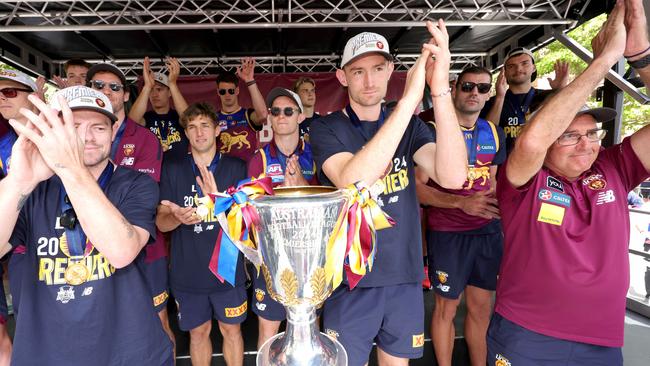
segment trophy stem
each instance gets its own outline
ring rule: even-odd
[[[321,366],[332,365],[343,366],[347,365],[347,355],[340,343],[324,334],[319,332],[315,307],[308,305],[297,305],[293,306],[285,306],[287,317],[286,331],[275,336],[268,340],[260,349],[257,360],[257,365],[290,365]]]

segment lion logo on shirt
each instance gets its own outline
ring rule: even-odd
[[[248,149],[252,147],[247,139],[248,135],[248,131],[243,131],[240,133],[235,133],[231,134],[226,132],[222,132],[219,136],[221,144],[222,142],[221,152],[225,153],[229,153],[236,144],[236,149],[242,149],[246,145]]]

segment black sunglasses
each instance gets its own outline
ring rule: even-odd
[[[490,92],[491,88],[491,84],[489,83],[481,83],[467,82],[463,82],[460,87],[463,92],[467,92],[468,93],[473,91],[474,87],[477,87],[479,93],[484,94]]]
[[[0,89],[0,93],[6,98],[13,98],[17,97],[19,91],[26,92],[32,92],[32,90],[31,89],[13,88],[3,88],[5,89]]]
[[[64,229],[74,230],[78,223],[78,219],[75,210],[71,207],[63,212],[60,218],[59,223]],[[70,202],[68,195],[65,195],[64,200],[68,205]]]
[[[291,117],[294,113],[295,112],[300,112],[300,110],[296,108],[286,107],[282,109],[278,107],[271,107],[273,108],[269,108],[271,115],[276,117],[280,115],[283,111],[286,117]]]
[[[114,82],[108,83],[105,82],[101,80],[92,80],[87,82],[87,86],[97,90],[101,90],[104,89],[105,85],[109,86],[110,90],[117,92],[121,91],[124,87],[123,85]]]
[[[219,89],[218,93],[223,96],[224,94],[225,96],[226,92],[231,95],[234,95],[235,93],[235,89]]]

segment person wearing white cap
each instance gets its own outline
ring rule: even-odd
[[[146,57],[143,63],[143,78],[144,84],[141,91],[129,112],[129,118],[150,129],[158,138],[164,152],[169,152],[175,155],[188,153],[188,142],[179,121],[179,115],[183,113],[188,105],[177,85],[177,80],[180,73],[180,64],[176,58],[168,58],[165,63],[168,69],[168,75],[159,72],[155,74],[150,67],[150,59]],[[151,102],[152,110],[147,111],[147,102]],[[170,101],[170,97],[173,104],[173,109]]]
[[[511,50],[506,56],[503,67],[495,83],[496,94],[486,104],[482,112],[481,117],[500,125],[506,134],[506,148],[508,153],[512,150],[515,141],[529,116],[533,106],[539,105],[550,95],[551,91],[534,88],[532,84],[537,77],[537,71],[533,54],[529,49],[518,47]],[[569,63],[558,60],[554,65],[555,79],[548,79],[552,89],[557,90],[568,84],[569,80]]]
[[[29,94],[36,92],[38,88],[35,82],[27,75],[19,71],[11,69],[2,69],[0,72],[0,113],[5,120],[14,119],[25,125],[28,120],[18,112],[22,107],[34,111],[35,109],[31,102],[27,98]],[[16,137],[11,131],[9,136],[5,135],[3,139],[11,137],[11,144],[8,145],[8,149],[3,149],[0,146],[0,166],[5,176],[7,167],[6,160],[8,157],[5,153],[9,152],[12,144]],[[6,145],[0,142],[0,145]]]
[[[380,180],[385,186],[378,198],[379,205],[397,222],[394,227],[377,232],[376,254],[372,270],[361,279],[345,276],[345,284],[336,289],[324,305],[323,318],[326,332],[340,340],[347,352],[350,366],[365,365],[375,341],[380,365],[406,365],[409,358],[421,358],[424,344],[424,319],[421,283],[423,276],[421,236],[414,170],[415,163],[442,187],[460,189],[467,177],[467,155],[464,141],[454,110],[449,85],[450,56],[447,31],[441,19],[437,25],[427,21],[427,28],[432,37],[423,47],[422,54],[408,73],[403,95],[393,109],[388,109],[380,103],[386,94],[389,79],[394,67],[386,38],[378,34],[365,32],[350,39],[345,46],[340,68],[336,73],[339,82],[348,89],[349,102],[348,107],[313,122],[311,128],[311,141],[320,181],[340,188],[359,181],[369,186]],[[413,113],[423,96],[425,81],[429,83],[436,117],[438,138],[434,139],[432,131]]]
[[[18,244],[24,244],[26,249],[21,288],[21,308],[16,323],[12,365],[87,365],[92,364],[173,365],[172,345],[151,305],[150,293],[142,271],[138,267],[143,259],[142,250],[155,236],[154,220],[158,198],[158,185],[145,174],[115,166],[110,160],[112,126],[116,119],[109,99],[100,92],[83,86],[76,86],[57,91],[49,106],[34,96],[28,97],[42,115],[24,110],[20,111],[31,122],[31,126],[25,126],[13,119],[9,123],[20,134],[12,150],[13,164],[7,177],[0,182],[0,206],[5,222],[0,227],[0,256]]]
[[[606,132],[597,123],[612,121],[617,112],[609,108],[580,108],[613,66],[623,55],[636,70],[646,86],[650,85],[650,44],[642,0],[619,0],[599,32],[592,41],[594,57],[589,66],[569,84],[550,97],[528,122],[497,177],[497,192],[504,236],[504,251],[497,282],[495,310],[487,334],[488,365],[623,365],[622,347],[624,342],[627,291],[629,287],[629,255],[630,223],[627,193],[650,176],[650,127],[646,126],[614,146],[604,148],[599,144]]]

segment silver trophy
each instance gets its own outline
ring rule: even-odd
[[[349,199],[347,192],[328,187],[292,187],[275,189],[273,196],[261,196],[252,201],[259,216],[259,223],[254,227],[263,262],[262,273],[266,282],[269,295],[285,307],[287,316],[286,331],[267,340],[258,352],[257,365],[347,365],[347,354],[340,342],[318,331],[316,311],[332,292],[332,282],[325,279],[326,247],[341,211]]]

